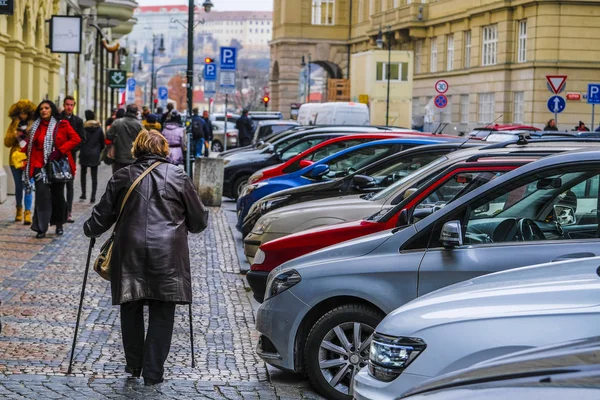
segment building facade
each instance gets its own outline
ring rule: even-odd
[[[509,2],[494,0],[423,0],[419,2],[408,0],[302,0],[301,10],[305,10],[300,19],[288,19],[282,10],[296,2],[280,0],[275,4],[281,18],[274,17],[273,58],[271,68],[272,87],[295,85],[293,73],[281,80],[279,52],[274,51],[283,44],[303,40],[315,52],[320,39],[335,39],[347,45],[351,55],[374,50],[381,30],[385,50],[390,44],[392,52],[408,51],[413,53],[412,115],[410,119],[417,126],[431,118],[435,127],[441,122],[448,124],[444,132],[464,131],[490,123],[533,124],[542,128],[553,115],[548,109],[547,102],[551,94],[547,87],[545,75],[568,75],[566,91],[585,93],[588,82],[600,82],[600,52],[594,42],[598,36],[600,17],[597,1],[562,0],[518,0]],[[559,128],[572,129],[581,119],[589,126],[591,122],[591,106],[581,101],[568,103],[565,111],[557,117]],[[437,94],[434,88],[435,82],[441,79],[448,81],[448,106],[441,110],[433,106],[432,100]],[[360,74],[368,70],[366,65],[357,65],[349,74]],[[378,79],[372,73],[363,77],[369,81]],[[288,100],[281,96],[281,110]],[[352,94],[358,101],[358,93],[353,87]],[[279,101],[274,93],[274,104]]]

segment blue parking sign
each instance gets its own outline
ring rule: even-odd
[[[216,81],[217,77],[217,68],[215,64],[214,63],[210,63],[205,65],[204,72],[203,76],[205,81]]]
[[[600,104],[600,83],[590,83],[589,85],[588,83],[587,99],[587,103],[590,104]]]
[[[237,56],[237,49],[234,47],[220,47],[220,70],[226,70],[235,71],[237,68],[236,62]]]
[[[163,86],[162,86],[158,88],[158,99],[161,100],[168,100],[168,88]]]

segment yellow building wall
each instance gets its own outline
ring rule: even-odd
[[[354,101],[359,101],[360,95],[368,95],[371,121],[375,125],[386,125],[387,80],[377,81],[376,69],[378,62],[388,63],[388,51],[382,50],[373,50],[365,52],[353,54],[351,58],[351,70],[356,72],[351,75],[351,96]],[[393,126],[410,127],[412,118],[413,53],[408,51],[394,51],[390,54],[391,63],[407,63],[408,67],[407,81],[390,81],[389,120],[388,124]]]

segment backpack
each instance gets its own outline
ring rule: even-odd
[[[192,118],[192,136],[194,140],[199,140],[204,138],[203,123],[203,121],[199,118],[194,118],[196,117]]]

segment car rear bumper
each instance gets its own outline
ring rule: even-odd
[[[250,270],[246,275],[247,281],[253,292],[253,296],[259,303],[263,303],[266,289],[266,285],[269,273],[270,272],[264,271],[256,271]]]

